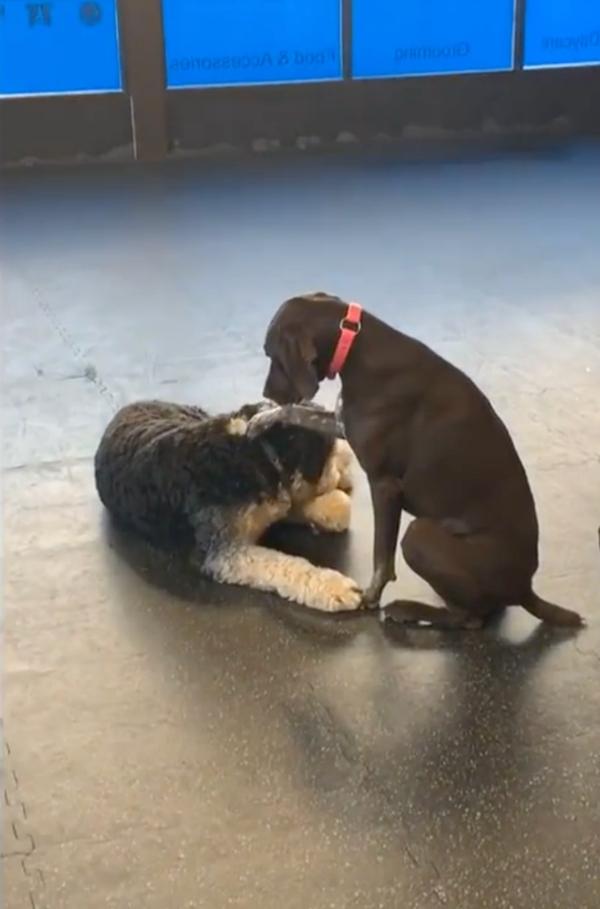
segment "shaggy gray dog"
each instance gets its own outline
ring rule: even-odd
[[[218,581],[274,592],[285,598],[314,609],[330,612],[358,609],[362,594],[353,580],[336,571],[315,566],[304,559],[261,547],[260,539],[272,524],[283,521],[308,524],[322,531],[344,532],[350,521],[351,455],[347,443],[310,429],[278,424],[251,438],[246,431],[250,420],[270,406],[263,404],[248,405],[233,413],[211,417],[201,408],[154,401],[130,404],[117,412],[104,433],[95,457],[96,485],[100,499],[116,521],[156,545],[167,548],[190,549],[194,564],[206,575]]]

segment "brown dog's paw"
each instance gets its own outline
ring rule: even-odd
[[[484,622],[482,617],[448,609],[449,608],[432,606],[418,601],[408,600],[397,600],[385,606],[385,618],[393,623],[433,629],[452,630],[480,630]]]
[[[380,600],[379,596],[375,597],[367,591],[363,593],[363,594],[359,608],[363,611],[373,611],[381,608]]]

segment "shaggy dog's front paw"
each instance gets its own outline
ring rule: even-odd
[[[307,605],[320,611],[331,612],[355,611],[359,608],[362,601],[362,591],[352,579],[334,570],[328,569],[321,569],[318,573],[318,578],[315,578],[319,589],[315,591],[315,595]]]

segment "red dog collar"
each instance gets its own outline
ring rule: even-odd
[[[333,379],[342,369],[350,352],[355,339],[361,329],[361,325],[362,307],[357,303],[349,303],[346,314],[340,323],[340,333],[334,354],[329,367],[328,374],[328,378]]]

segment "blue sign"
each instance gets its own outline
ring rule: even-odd
[[[165,37],[167,82],[168,87],[208,86],[336,80],[342,78],[341,45],[341,0],[163,0],[163,14]]]
[[[116,91],[121,88],[121,78],[115,0],[47,0],[43,2],[30,2],[26,0],[0,0],[0,95],[28,95]]]
[[[596,64],[600,63],[600,0],[528,0],[526,7],[524,61],[525,67],[533,67]]]
[[[358,78],[387,77],[446,73],[479,72],[511,69],[513,65],[514,35],[514,0],[390,0],[353,0],[353,75]]]

